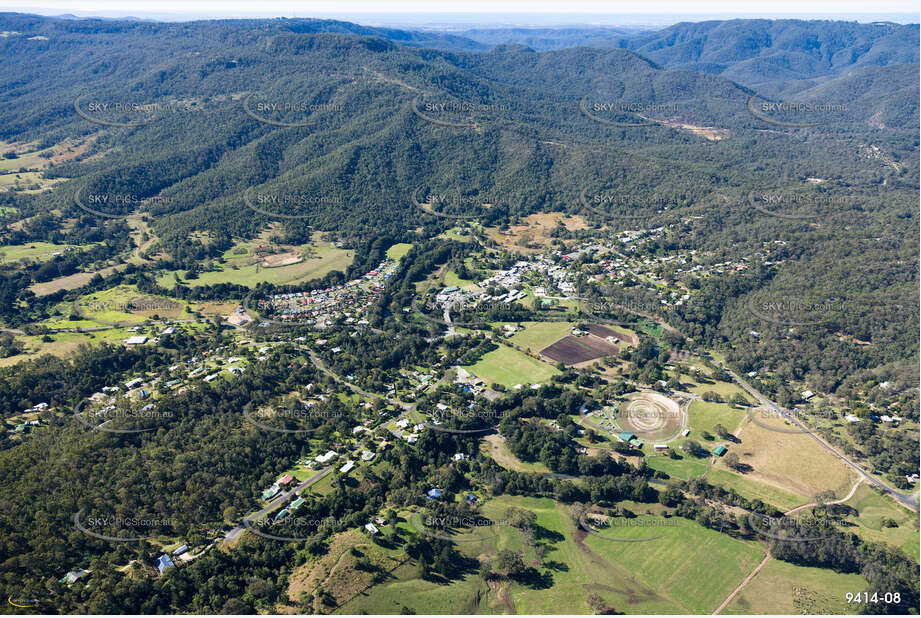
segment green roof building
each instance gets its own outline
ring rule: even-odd
[[[618,436],[619,439],[624,442],[629,442],[636,439],[637,437],[634,433],[626,432],[621,432]]]
[[[640,449],[642,448],[644,443],[636,438],[632,438],[634,439],[629,440],[629,443],[635,447]]]
[[[714,449],[713,453],[718,456],[722,456],[726,453],[728,449],[724,446],[723,445],[719,445]]]
[[[303,505],[305,501],[304,498],[298,498],[289,505],[290,510],[294,511],[298,509]]]

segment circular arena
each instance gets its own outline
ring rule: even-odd
[[[686,415],[677,402],[659,393],[651,392],[641,392],[628,395],[618,410],[616,424],[621,431],[634,433],[642,440],[648,441],[665,442],[679,437],[682,428],[686,421]]]

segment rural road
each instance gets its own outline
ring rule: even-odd
[[[244,523],[250,523],[260,518],[279,507],[293,495],[303,490],[327,475],[333,468],[330,466],[316,473],[293,488],[280,494],[270,502],[267,506],[244,517]],[[226,533],[225,538],[225,543],[229,543],[235,540],[246,528],[242,525],[238,525]]]
[[[730,594],[713,613],[713,615],[721,613],[725,608],[737,595],[760,571],[771,558],[770,554],[766,554],[764,558],[746,578]],[[859,477],[848,494],[843,498],[833,501],[828,502],[825,504],[840,504],[848,501],[854,494],[859,486],[864,482],[864,477]],[[817,506],[816,503],[809,503],[794,508],[786,512],[783,516],[787,516],[807,508]]]
[[[872,476],[861,467],[803,424],[785,409],[769,399],[728,368],[722,368],[747,392],[763,405],[767,407],[773,412],[780,414],[795,426],[811,437],[834,456],[856,471],[860,476],[879,488],[894,499],[905,506],[914,511],[918,511],[918,492],[908,494],[901,492]]]

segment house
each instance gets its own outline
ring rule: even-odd
[[[289,508],[292,512],[298,510],[305,502],[304,498],[300,497],[290,503]]]
[[[366,531],[372,535],[375,535],[379,533],[379,529],[372,523],[368,522],[364,527]]]
[[[396,427],[400,429],[406,429],[408,426],[410,421],[408,419],[404,418],[399,420],[396,423]]]
[[[443,495],[443,491],[437,488],[431,488],[427,493],[427,499],[440,499]]]
[[[77,569],[67,573],[66,575],[59,580],[59,583],[68,585],[72,584],[81,578],[89,574],[90,571],[83,569]]]
[[[654,446],[654,450],[657,451],[663,451],[668,450],[668,445],[666,444],[655,444]]]
[[[209,383],[213,381],[219,377],[219,374],[215,373],[216,374],[211,374],[205,377],[204,380],[205,382],[209,382]]]
[[[132,336],[125,340],[125,345],[142,345],[146,343],[148,339],[148,337],[141,335],[135,335],[137,336]]]
[[[349,459],[339,470],[340,473],[344,474],[348,473],[355,468],[355,462]]]
[[[618,434],[618,440],[622,442],[630,442],[631,440],[635,440],[637,437],[634,433],[624,431]]]
[[[289,474],[285,474],[277,481],[277,485],[282,486],[286,486],[294,480],[293,476]]]
[[[373,460],[376,454],[372,452],[367,450],[364,450],[361,455],[361,460],[367,462]]]
[[[453,460],[456,461],[460,461],[464,460],[465,456],[464,453],[455,453],[453,456]]]
[[[185,544],[184,544],[172,552],[173,555],[180,555],[188,551],[189,547]]]
[[[133,389],[139,386],[145,382],[142,378],[137,378],[125,383],[125,387],[128,389]],[[106,388],[103,388],[103,391],[106,391]]]
[[[635,448],[640,449],[643,447],[644,443],[637,438],[632,438],[634,439],[629,440],[629,444],[630,444],[635,447]]]
[[[687,428],[683,430],[681,435],[684,437],[687,437],[690,433],[690,429],[687,429]]]
[[[719,445],[714,449],[713,453],[717,456],[721,457],[722,456],[726,453],[728,449],[723,445]]]
[[[280,487],[276,484],[265,490],[261,495],[263,500],[269,500],[279,493]]]
[[[279,521],[283,519],[289,515],[289,510],[287,509],[282,509],[276,516],[273,521]]]
[[[176,330],[176,328],[171,326],[161,331],[160,335],[170,335],[175,334]]]
[[[325,464],[337,457],[337,453],[331,450],[329,450],[323,455],[316,457],[314,460],[321,464]]]
[[[845,414],[845,420],[849,423],[853,423],[858,422],[862,419],[852,414],[847,414],[846,416]]]
[[[465,497],[466,501],[472,503],[476,502],[477,500],[477,496],[471,493],[467,493]]]
[[[174,567],[175,565],[167,554],[163,554],[157,559],[156,564],[158,571],[162,574],[167,568]]]
[[[806,390],[800,393],[803,400],[808,400],[813,397],[814,397],[815,394],[811,391],[810,390]]]

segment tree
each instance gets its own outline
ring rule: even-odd
[[[739,392],[735,392],[732,396],[730,400],[732,404],[739,406],[747,406],[751,404],[746,397]]]
[[[737,454],[733,452],[726,454],[724,460],[725,464],[729,467],[733,469],[738,469],[739,465],[739,458]]]
[[[526,569],[522,552],[509,549],[504,549],[499,551],[496,561],[496,566],[498,570],[510,577],[515,577],[523,573]]]
[[[690,439],[686,439],[682,444],[682,450],[689,454],[693,456],[699,456],[703,450],[700,444],[696,440]]]

